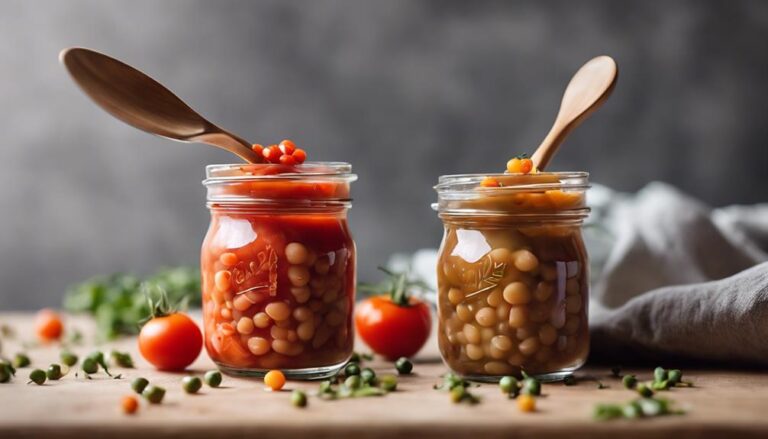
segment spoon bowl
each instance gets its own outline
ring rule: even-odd
[[[60,53],[60,60],[80,88],[98,105],[114,117],[140,130],[176,141],[204,143],[230,151],[247,162],[259,163],[265,161],[252,150],[249,142],[216,126],[196,112],[167,88],[140,71],[120,61],[95,51],[83,48],[67,48]]]

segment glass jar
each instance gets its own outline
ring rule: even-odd
[[[225,372],[236,375],[261,376],[271,369],[281,369],[289,379],[314,379],[334,375],[351,356],[353,349],[352,315],[356,281],[356,249],[347,224],[347,212],[351,204],[349,184],[357,179],[348,163],[309,162],[291,168],[275,164],[213,165],[206,167],[207,204],[211,214],[210,226],[202,246],[201,259],[204,335],[206,350],[214,362]]]
[[[589,179],[586,172],[564,173],[456,175],[441,176],[437,185],[438,201],[434,206],[444,224],[444,235],[437,262],[439,330],[439,346],[444,362],[455,372],[474,380],[495,381],[505,375],[518,374],[522,371],[545,380],[559,379],[585,363],[589,348],[587,313],[588,303],[588,262],[581,231],[582,223],[589,211],[584,202]],[[481,187],[480,182],[489,176],[497,180],[501,187]]]

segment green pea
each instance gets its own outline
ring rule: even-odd
[[[42,385],[46,380],[46,372],[40,369],[34,369],[30,374],[29,376],[30,382],[33,382],[38,385]]]
[[[359,353],[355,352],[353,352],[349,360],[349,363],[360,363],[361,361],[361,357]]]
[[[56,364],[51,364],[47,370],[46,375],[49,380],[58,380],[63,376],[62,373],[60,365]]]
[[[682,378],[682,373],[680,370],[674,369],[668,371],[668,380],[671,386],[673,386],[681,382]]]
[[[113,351],[109,354],[112,360],[117,366],[125,368],[134,368],[134,364],[132,358],[129,353],[125,352],[126,353],[115,351]]]
[[[6,367],[2,366],[0,366],[0,383],[5,383],[9,381],[10,381],[11,376],[10,372]]]
[[[352,389],[352,390],[360,388],[362,385],[362,378],[358,375],[352,375],[350,376],[349,376],[345,379],[344,384],[347,388]]]
[[[78,360],[78,356],[71,352],[67,351],[64,351],[60,353],[60,359],[62,363],[69,367],[70,367],[74,366],[77,362]]]
[[[161,403],[164,397],[165,393],[165,389],[161,387],[152,385],[148,387],[142,392],[142,396],[148,401],[153,404],[157,404]]]
[[[0,360],[0,383],[5,383],[10,381],[11,377],[15,376],[16,370],[11,364],[4,360]]]
[[[99,351],[92,351],[86,358],[92,359],[94,361],[100,364],[105,361],[104,360],[104,356],[103,352]]]
[[[659,382],[667,380],[668,376],[666,370],[661,367],[658,367],[654,369],[654,381],[658,381]]]
[[[632,419],[640,417],[643,414],[640,405],[636,402],[631,402],[627,404],[622,408],[624,418]]]
[[[202,386],[202,382],[199,377],[191,376],[185,376],[182,380],[182,387],[186,393],[193,394],[198,392]]]
[[[541,383],[536,379],[531,377],[523,378],[522,390],[521,388],[522,393],[534,396],[539,396],[541,393]]]
[[[641,383],[636,386],[635,390],[642,396],[648,398],[646,397],[650,397],[654,394],[653,390],[646,385]]]
[[[512,395],[516,395],[519,390],[519,386],[518,382],[516,378],[512,376],[505,376],[500,379],[499,384],[500,390],[505,394]]]
[[[634,389],[637,385],[637,378],[633,375],[625,375],[622,379],[622,383],[626,389]]]
[[[564,377],[563,380],[564,385],[568,386],[572,386],[576,384],[576,379],[574,375],[573,374],[569,374]]]
[[[204,380],[207,385],[213,388],[219,387],[222,381],[222,374],[217,370],[211,370],[206,372],[204,376]]]
[[[393,375],[382,375],[379,380],[379,384],[382,389],[388,392],[395,391],[397,387],[397,378]]]
[[[594,415],[593,413],[594,418],[601,420],[608,420],[623,417],[623,409],[621,406],[614,404],[598,404],[595,408]]]
[[[81,367],[84,373],[89,374],[94,374],[98,372],[99,365],[97,361],[90,357],[86,357],[82,362]]]
[[[299,407],[305,407],[307,404],[307,397],[305,393],[299,389],[295,389],[291,395],[291,402],[294,406]]]
[[[410,374],[413,368],[413,365],[409,359],[405,357],[400,357],[395,363],[395,367],[399,374],[403,375]]]
[[[668,380],[664,380],[662,381],[655,381],[651,384],[651,388],[654,390],[668,390],[670,386],[670,385]]]
[[[655,416],[667,413],[668,409],[666,403],[660,400],[652,398],[643,398],[637,401],[637,402],[644,416]]]
[[[356,363],[352,362],[348,364],[347,365],[344,370],[344,375],[348,377],[350,376],[359,375],[361,371],[359,365]]]
[[[465,387],[461,386],[455,386],[450,390],[450,394],[452,402],[457,403],[461,402],[463,399],[467,397],[467,391]]]
[[[134,379],[131,384],[131,388],[138,394],[142,394],[142,393],[145,389],[149,383],[150,382],[146,379],[142,377],[137,377],[139,378]]]
[[[360,373],[360,377],[361,377],[363,383],[371,385],[375,384],[376,379],[376,375],[374,371],[370,368],[363,368]]]
[[[29,366],[31,363],[30,358],[25,354],[21,353],[17,353],[14,358],[13,363],[14,367],[19,368],[23,368]]]

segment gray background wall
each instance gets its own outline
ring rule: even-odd
[[[618,86],[609,103],[570,138],[553,165],[560,170],[590,170],[594,180],[631,192],[653,179],[666,180],[713,205],[765,201],[768,194],[768,127],[765,102],[768,93],[768,1],[388,1],[377,0],[245,1],[64,1],[0,0],[0,309],[57,305],[66,286],[87,276],[115,271],[150,272],[160,265],[195,264],[208,219],[201,184],[204,164],[232,161],[229,155],[204,146],[177,144],[143,134],[111,119],[78,92],[56,60],[59,49],[78,44],[104,51],[141,68],[170,87],[208,117],[254,141],[269,143],[288,137],[310,150],[312,159],[351,161],[359,175],[351,219],[359,247],[360,277],[369,279],[390,253],[438,245],[441,225],[427,205],[435,198],[431,188],[440,174],[498,170],[510,154],[532,150],[548,130],[567,80],[584,61],[599,53],[615,56],[622,70]]]

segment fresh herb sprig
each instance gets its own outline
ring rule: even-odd
[[[200,274],[198,269],[187,267],[162,269],[143,281],[136,276],[124,274],[117,274],[95,277],[73,286],[69,289],[64,300],[64,308],[71,312],[81,312],[93,315],[97,323],[97,339],[102,340],[109,340],[121,335],[137,334],[139,330],[139,322],[151,313],[141,287],[142,283],[151,285],[167,292],[170,303],[178,303],[185,299],[190,306],[199,307],[201,302],[200,287]]]

